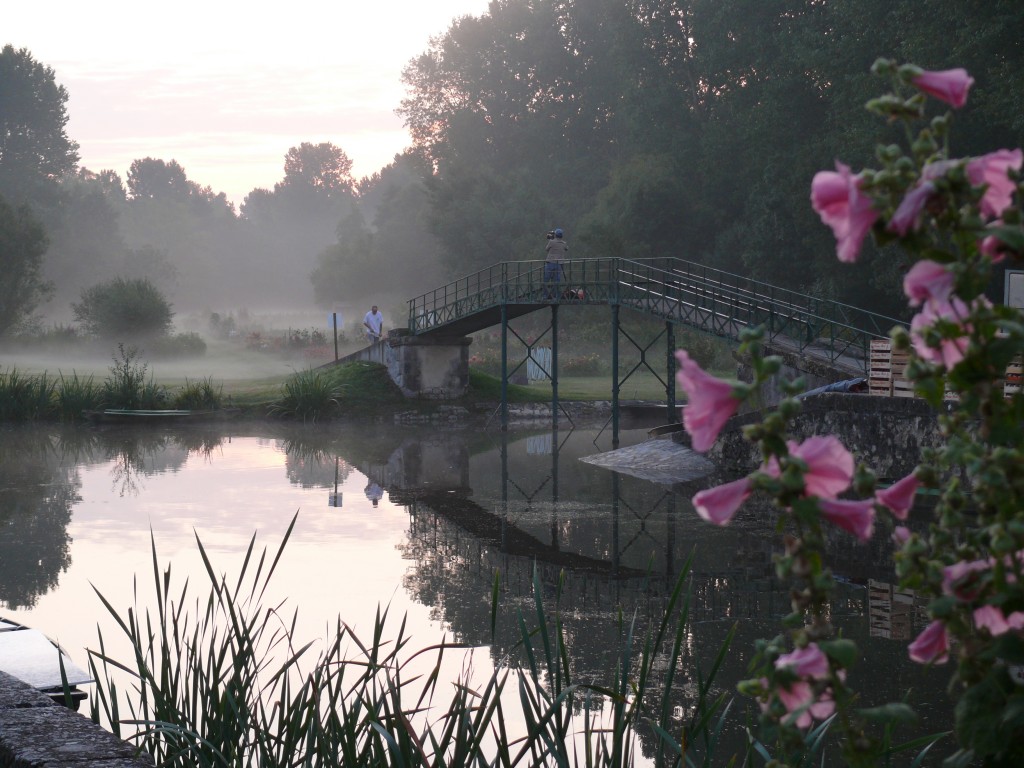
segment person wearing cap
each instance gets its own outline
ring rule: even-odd
[[[555,228],[553,238],[547,240],[546,249],[546,256],[544,270],[544,280],[546,287],[546,298],[554,298],[558,289],[552,290],[552,286],[557,286],[564,274],[563,262],[566,257],[568,246],[564,238],[564,234],[562,228]]]

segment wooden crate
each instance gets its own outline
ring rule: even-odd
[[[1009,397],[1020,392],[1022,384],[1024,381],[1024,364],[1022,364],[1021,356],[1019,355],[1007,366],[1003,386],[1004,397]]]
[[[869,394],[892,396],[891,342],[886,339],[874,339],[870,341],[868,379]]]

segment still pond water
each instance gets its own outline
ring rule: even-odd
[[[549,598],[563,572],[562,607],[576,678],[609,681],[618,639],[617,614],[656,615],[687,557],[693,554],[691,623],[682,680],[693,679],[695,658],[707,665],[732,625],[738,626],[733,648],[718,679],[720,690],[730,690],[743,678],[755,638],[775,635],[788,606],[786,591],[774,578],[771,553],[776,539],[769,511],[746,510],[726,529],[700,522],[689,501],[694,492],[722,477],[669,486],[611,471],[579,460],[611,448],[611,435],[596,429],[514,432],[383,427],[243,425],[158,432],[137,429],[28,427],[0,430],[0,615],[31,626],[58,640],[83,669],[100,627],[108,644],[117,631],[95,591],[124,613],[132,604],[136,581],[143,600],[152,590],[151,540],[176,579],[202,586],[207,581],[196,544],[198,536],[221,571],[233,575],[254,533],[258,549],[275,550],[295,513],[299,517],[267,601],[288,600],[286,614],[298,609],[298,640],[324,639],[339,616],[369,637],[378,607],[389,603],[392,616],[406,616],[415,647],[427,646],[445,636],[480,646],[477,668],[501,660],[516,637],[513,625],[491,645],[490,596],[496,570],[500,570],[505,606],[530,605],[535,564]],[[893,592],[888,546],[883,536],[865,547],[837,535],[833,562],[843,581],[834,613],[836,624],[865,651],[852,680],[869,705],[902,699],[909,689],[928,730],[944,728],[944,677],[906,662],[906,644],[923,624],[921,606]],[[674,694],[681,712],[692,702],[693,686],[683,683]],[[622,432],[622,447],[643,441],[645,430]]]

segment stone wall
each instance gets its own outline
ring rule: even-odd
[[[835,434],[853,453],[856,459],[865,463],[881,479],[896,480],[911,472],[920,460],[922,448],[940,444],[936,412],[924,401],[920,399],[837,393],[826,393],[803,399],[803,411],[793,424],[793,435],[798,441],[813,435]],[[761,461],[756,447],[742,438],[742,427],[760,421],[761,413],[739,415],[730,420],[715,445],[707,454],[723,474],[735,476],[752,470]],[[680,440],[689,440],[685,433],[680,433]]]
[[[0,768],[152,768],[154,761],[146,756],[139,756],[135,747],[119,739],[91,722],[88,718],[55,703],[48,697],[6,673],[0,672]]]

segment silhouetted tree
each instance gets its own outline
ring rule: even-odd
[[[36,187],[46,182],[51,182],[74,170],[79,158],[77,144],[66,135],[68,93],[64,87],[56,83],[54,70],[34,60],[27,48],[17,49],[6,44],[0,51],[0,194],[17,203],[32,199]]]
[[[48,245],[48,241],[44,229],[26,204],[14,209],[0,197],[0,301],[0,334],[5,333],[26,321],[39,304],[52,290],[52,286],[42,278],[42,261]]]

